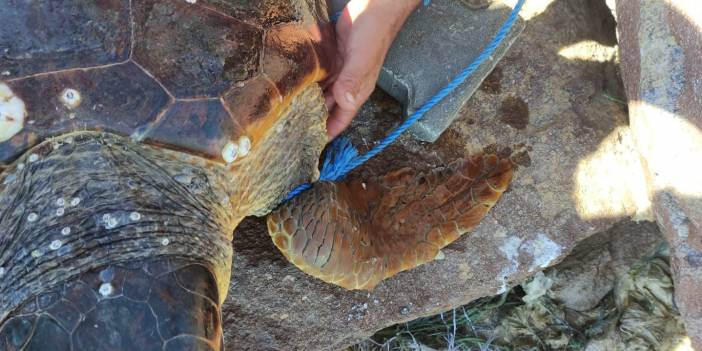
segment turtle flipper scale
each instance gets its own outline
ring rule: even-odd
[[[268,216],[268,228],[275,244],[288,260],[307,273],[325,281],[350,289],[371,289],[381,281],[397,273],[433,260],[441,249],[475,227],[508,187],[513,175],[512,163],[493,155],[479,155],[455,161],[445,168],[436,169],[426,174],[416,174],[408,169],[402,169],[364,183],[357,181],[338,183],[321,182],[305,193],[285,204]]]

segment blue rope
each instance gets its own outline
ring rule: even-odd
[[[359,155],[349,140],[343,137],[335,139],[327,150],[320,175],[319,181],[337,181],[341,179],[354,169],[361,165],[379,153],[392,143],[415,122],[420,119],[423,115],[456,89],[460,85],[486,60],[490,59],[496,48],[506,37],[516,20],[525,0],[519,0],[507,19],[498,31],[493,39],[473,62],[462,71],[442,89],[425,103],[405,121],[388,135],[384,140],[363,155]],[[287,195],[286,202],[312,187],[312,184],[302,184]]]

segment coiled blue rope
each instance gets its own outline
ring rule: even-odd
[[[320,174],[319,181],[336,181],[340,180],[353,170],[379,153],[392,143],[415,122],[420,119],[423,115],[456,89],[460,85],[486,60],[490,58],[499,44],[504,40],[516,20],[525,0],[519,0],[507,19],[499,29],[492,40],[472,63],[465,68],[442,89],[425,103],[405,121],[395,129],[381,142],[363,155],[359,155],[357,151],[348,139],[342,137],[334,140],[327,150]],[[309,184],[302,184],[289,193],[285,201],[292,199],[313,186]]]

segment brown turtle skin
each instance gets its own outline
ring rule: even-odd
[[[174,0],[73,0],[61,1],[37,0],[5,3],[0,10],[0,124],[18,126],[0,132],[0,350],[218,350],[223,347],[220,307],[225,297],[231,270],[231,238],[237,223],[246,215],[267,213],[296,184],[312,181],[317,175],[316,163],[326,140],[324,102],[319,84],[332,70],[335,41],[324,1]]]

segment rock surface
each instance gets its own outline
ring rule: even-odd
[[[477,228],[444,250],[445,258],[393,277],[372,291],[346,291],[306,276],[284,260],[270,241],[263,221],[254,219],[246,220],[236,232],[234,268],[228,300],[224,307],[225,339],[228,350],[336,350],[365,338],[385,326],[448,310],[480,297],[497,293],[558,262],[580,241],[629,217],[650,218],[644,179],[639,177],[641,166],[628,130],[625,106],[615,100],[624,100],[617,75],[614,19],[602,0],[528,0],[522,14],[527,22],[526,29],[496,69],[468,103],[461,117],[433,144],[422,143],[405,136],[350,177],[363,177],[406,166],[421,170],[443,165],[455,158],[485,149],[513,153],[513,159],[521,165],[511,188]],[[350,135],[355,145],[363,151],[385,136],[400,119],[400,107],[378,92],[352,125]]]
[[[619,223],[606,232],[596,234],[584,240],[578,244],[569,256],[556,266],[548,270],[548,275],[553,281],[550,296],[567,308],[579,311],[586,311],[595,307],[614,287],[616,280],[629,271],[634,263],[653,253],[665,240],[654,222],[648,222],[636,223],[627,221]]]
[[[676,300],[695,348],[702,349],[702,281],[702,191],[698,167],[702,162],[702,9],[694,2],[625,0],[617,2],[623,76],[629,101],[631,129],[646,170],[647,183],[657,220],[671,245],[671,263],[675,285]]]

